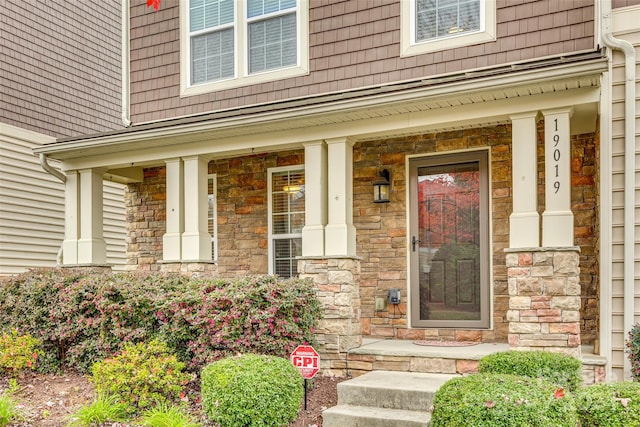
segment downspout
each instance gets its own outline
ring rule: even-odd
[[[635,146],[635,71],[636,63],[635,50],[632,44],[627,41],[615,38],[611,26],[612,14],[610,1],[604,1],[602,15],[603,21],[603,41],[607,47],[623,52],[625,56],[625,105],[624,114],[625,120],[624,137],[624,252],[623,307],[624,311],[623,316],[624,336],[625,340],[634,323],[635,275],[635,259],[634,255],[635,243],[634,229],[635,225],[635,202],[634,198],[636,169],[635,160],[636,151]],[[629,360],[624,358],[624,380],[630,378],[631,369]]]
[[[121,3],[121,36],[122,40],[121,53],[121,81],[122,85],[121,89],[122,101],[122,121],[125,127],[129,127],[131,125],[130,114],[130,17],[129,0],[123,0]]]
[[[63,173],[58,170],[54,168],[48,163],[46,155],[44,153],[40,153],[39,157],[41,166],[45,171],[58,179],[63,183],[67,182],[66,181],[66,177]],[[62,244],[56,256],[56,265],[59,266],[62,264],[63,258],[63,247]]]

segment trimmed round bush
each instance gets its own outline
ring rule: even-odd
[[[163,342],[157,340],[153,340],[147,343],[126,343],[123,350],[116,356],[94,364],[92,369],[93,373],[92,381],[98,395],[112,396],[127,406],[127,412],[131,413],[160,404],[179,401],[180,394],[190,379],[190,375],[183,372],[184,364],[178,361],[176,356],[169,352],[167,345]]]
[[[576,403],[582,427],[627,427],[640,426],[640,383],[621,382],[617,383],[596,384],[583,387],[576,395]]]
[[[304,391],[302,377],[289,360],[274,356],[248,354],[219,360],[206,366],[201,373],[201,396],[203,409],[208,417],[217,424],[227,427],[283,426],[296,419]]]
[[[478,369],[479,373],[492,373],[509,374],[537,378],[544,378],[571,391],[577,390],[582,384],[582,366],[580,360],[565,354],[540,351],[506,351],[491,354],[480,359]]]
[[[431,423],[431,427],[565,427],[576,427],[578,420],[574,398],[556,385],[544,379],[522,377],[504,374],[473,374],[469,376],[455,378],[444,384],[435,394]]]

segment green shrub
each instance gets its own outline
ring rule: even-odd
[[[27,368],[34,369],[38,356],[41,352],[38,348],[40,342],[29,334],[21,335],[15,330],[13,330],[9,333],[0,335],[0,368],[4,368],[10,375],[15,375]]]
[[[582,366],[580,360],[564,354],[539,351],[508,351],[494,353],[484,357],[479,362],[478,371],[482,373],[495,373],[519,375],[534,378],[544,378],[571,391],[577,390],[582,385]]]
[[[631,365],[631,374],[634,381],[640,381],[640,324],[635,324],[628,333],[628,337],[625,343],[627,355]]]
[[[126,344],[120,354],[114,357],[94,364],[92,381],[98,394],[108,396],[115,396],[118,400],[126,405],[128,412],[135,412],[140,409],[144,409],[156,404],[179,401],[180,395],[190,378],[189,374],[183,372],[184,364],[178,361],[175,355],[170,354],[165,343],[153,339],[150,343]]]
[[[635,427],[640,426],[640,383],[621,382],[617,383],[597,384],[583,387],[576,395],[576,404],[582,427]]]
[[[465,377],[454,378],[443,385],[435,394],[431,423],[433,427],[575,427],[578,422],[575,403],[573,397],[555,384],[541,378],[530,378],[504,374],[475,374]]]
[[[285,425],[296,418],[303,395],[303,381],[299,372],[287,359],[271,356],[264,356],[247,354],[240,356],[223,359],[206,366],[201,373],[201,394],[203,410],[212,421],[226,427],[280,426]]]

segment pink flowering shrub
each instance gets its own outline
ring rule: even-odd
[[[16,329],[23,333],[28,333],[39,341],[43,354],[38,360],[38,369],[45,371],[55,371],[66,365],[86,372],[95,362],[115,354],[125,343],[147,341],[159,336],[183,362],[194,369],[228,354],[247,352],[286,356],[297,344],[313,341],[313,329],[321,315],[320,303],[311,284],[301,279],[278,280],[271,276],[230,279],[191,279],[180,275],[91,273],[81,274],[63,270],[38,270],[6,279],[0,285],[0,332]]]

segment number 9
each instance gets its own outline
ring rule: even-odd
[[[559,193],[558,192],[560,188],[560,183],[559,181],[555,181],[553,185],[555,190],[555,193]]]

